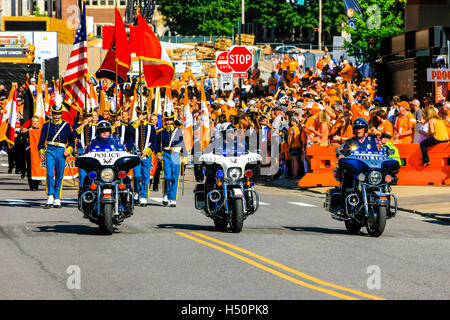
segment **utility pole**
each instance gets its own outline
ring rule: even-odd
[[[322,0],[319,0],[319,32],[318,37],[319,35],[318,41],[319,51],[323,50],[322,49]]]
[[[245,0],[241,0],[241,17],[242,23],[244,26],[245,22]]]

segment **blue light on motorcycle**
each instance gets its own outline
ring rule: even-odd
[[[92,170],[89,174],[89,178],[92,180],[95,180],[97,177],[97,173],[93,171]]]
[[[217,177],[219,178],[223,178],[224,176],[224,171],[222,170],[218,170],[216,173]]]

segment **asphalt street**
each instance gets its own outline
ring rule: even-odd
[[[323,208],[324,196],[307,191],[289,190],[271,186],[256,185],[262,201],[259,211],[245,221],[243,231],[238,234],[216,230],[212,221],[194,208],[193,193],[194,180],[191,174],[187,175],[184,196],[180,196],[176,208],[161,207],[161,193],[151,191],[149,207],[136,207],[134,215],[128,219],[110,236],[100,235],[97,226],[84,219],[76,206],[74,188],[64,187],[62,209],[43,209],[46,197],[43,186],[36,192],[28,191],[27,181],[14,174],[7,174],[4,167],[0,176],[0,299],[121,299],[208,300],[212,299],[257,300],[272,299],[276,300],[331,299],[343,300],[358,299],[450,299],[450,279],[447,275],[450,271],[450,224],[410,213],[400,212],[394,219],[388,220],[385,232],[380,238],[369,237],[364,229],[357,235],[349,235],[343,223],[332,219]]]

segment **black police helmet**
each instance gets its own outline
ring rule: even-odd
[[[104,120],[103,120],[99,122],[98,123],[96,128],[96,132],[98,133],[106,131],[112,132],[112,128],[110,123],[108,121]]]
[[[368,130],[368,123],[365,119],[360,117],[361,118],[357,118],[353,123],[353,129],[356,130],[363,128],[364,128],[366,133]]]

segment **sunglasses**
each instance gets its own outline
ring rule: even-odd
[[[357,125],[352,127],[355,129],[358,130],[365,128],[365,126]]]

